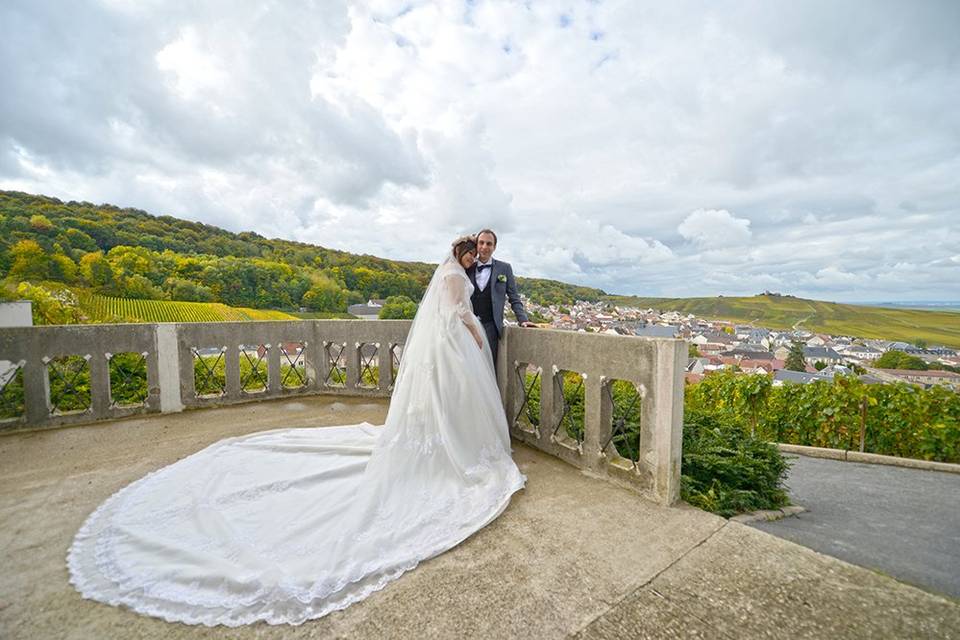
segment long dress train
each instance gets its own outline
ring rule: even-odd
[[[68,554],[70,580],[85,598],[127,607],[144,614],[191,624],[236,626],[256,622],[298,624],[356,603],[425,560],[454,546],[498,516],[526,480],[511,459],[508,428],[492,370],[489,344],[479,348],[464,323],[476,321],[468,306],[472,286],[459,264],[448,258],[436,271],[411,329],[384,427],[363,424],[337,427],[282,429],[225,439],[125,487],[101,504],[78,532]]]

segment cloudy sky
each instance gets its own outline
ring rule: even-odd
[[[640,295],[750,295],[767,289],[830,301],[960,300],[960,1],[641,2],[637,0],[373,2],[107,0],[93,1],[5,0],[0,9],[0,188],[138,208],[220,226],[398,259],[437,261],[453,236],[488,225],[500,232],[499,256],[519,272]]]

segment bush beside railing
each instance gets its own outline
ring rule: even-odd
[[[775,509],[789,505],[789,499],[783,484],[789,465],[776,446],[750,433],[735,422],[715,414],[687,412],[684,421],[681,490],[682,498],[690,504],[725,517],[729,517],[744,512]]]

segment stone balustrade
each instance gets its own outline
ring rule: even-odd
[[[410,321],[303,320],[299,321],[81,325],[0,328],[0,431],[55,427],[147,413],[162,413],[305,394],[338,394],[385,397],[391,395]],[[684,366],[687,353],[684,341],[507,327],[496,371],[512,436],[590,473],[638,490],[659,503],[671,504],[679,498]],[[129,390],[139,383],[144,391],[131,402]]]
[[[665,505],[679,500],[682,437],[684,372],[688,353],[683,340],[644,338],[537,329],[508,328],[502,345],[498,376],[513,437],[591,473],[624,485],[640,488],[648,497]],[[524,415],[532,386],[539,385],[539,416]],[[570,436],[570,413],[576,403],[583,407],[583,419]]]

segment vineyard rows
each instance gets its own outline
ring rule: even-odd
[[[92,322],[203,322],[269,320],[291,320],[295,317],[279,311],[232,307],[219,303],[211,303],[147,300],[109,297],[86,293],[78,295],[81,308]]]

